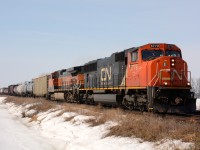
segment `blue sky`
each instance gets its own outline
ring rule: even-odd
[[[139,46],[152,42],[160,42],[176,44],[182,49],[183,57],[188,63],[189,69],[192,73],[193,77],[197,78],[200,77],[200,59],[199,61],[200,52],[200,0],[170,0],[166,1],[154,0],[148,1],[140,0],[48,0],[0,0],[0,63],[1,67],[0,72],[0,87],[6,86],[17,83],[30,80],[39,75],[61,69],[83,64],[91,60],[108,56],[114,52],[123,50],[130,47]]]

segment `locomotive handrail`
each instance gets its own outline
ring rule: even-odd
[[[162,77],[162,72],[169,72],[170,74],[169,81],[170,79],[170,85],[171,83],[171,70],[169,69],[161,69],[159,72],[159,76],[158,77],[160,80],[160,86],[162,86],[163,76]]]
[[[157,62],[156,70],[156,74],[155,75],[149,83],[148,85],[152,85],[151,84],[158,75],[158,64]],[[158,78],[157,77],[155,84],[154,82],[154,87],[157,82]]]

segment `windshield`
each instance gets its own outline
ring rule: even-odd
[[[166,56],[180,57],[181,57],[181,52],[176,50],[166,50]]]
[[[142,53],[142,59],[145,61],[152,60],[161,56],[163,56],[163,51],[161,50],[143,50]]]

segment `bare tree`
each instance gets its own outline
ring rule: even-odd
[[[196,79],[192,78],[191,83],[192,87],[192,91],[195,93],[195,97],[200,98],[200,78]]]
[[[199,98],[200,96],[200,78],[197,79],[197,85],[196,83],[197,89],[197,98]]]

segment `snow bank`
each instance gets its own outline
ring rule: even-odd
[[[63,110],[55,109],[53,110],[48,110],[47,112],[41,113],[37,115],[37,120],[30,122],[30,118],[20,119],[27,126],[29,126],[29,129],[33,131],[37,136],[42,137],[49,141],[50,145],[55,145],[56,149],[63,150],[67,149],[74,150],[103,150],[101,149],[108,150],[123,150],[132,149],[137,150],[146,149],[150,150],[157,149],[169,150],[167,149],[190,149],[194,145],[191,143],[185,143],[180,140],[170,140],[166,139],[158,142],[150,142],[144,141],[140,139],[132,137],[133,138],[117,137],[104,137],[109,132],[109,128],[117,124],[114,122],[107,122],[99,126],[91,127],[87,124],[87,120],[95,117],[91,116],[84,116],[76,113],[70,112],[63,113],[60,117],[58,114]],[[34,110],[28,111],[27,106],[16,106],[13,104],[3,104],[0,98],[1,105],[7,106],[10,113],[20,118],[23,111],[27,114],[34,113]]]
[[[200,99],[197,99],[196,105],[196,109],[199,110],[200,110]]]
[[[21,119],[20,119],[13,115],[8,113],[7,109],[9,108],[5,105],[2,105],[2,102],[5,98],[0,97],[0,121],[1,119],[0,128],[0,149],[3,150],[42,150],[46,149],[50,150],[54,150],[56,149],[55,144],[51,144],[47,138],[43,138],[22,124]]]
[[[137,138],[133,138],[115,137],[114,136],[105,138],[105,136],[108,132],[110,127],[111,127],[117,124],[113,122],[108,122],[102,125],[91,127],[86,123],[85,124],[86,120],[93,118],[92,116],[87,116],[79,115],[75,113],[65,113],[59,117],[52,117],[59,113],[59,111],[53,111],[55,112],[50,112],[46,114],[38,114],[38,123],[33,122],[32,125],[33,130],[40,128],[40,134],[45,137],[51,137],[52,139],[56,139],[64,142],[63,149],[78,150],[78,149],[85,150],[103,150],[101,149],[108,150],[122,150],[133,149],[137,150],[146,149],[167,149],[165,150],[172,149],[190,149],[193,144],[181,142],[180,140],[165,140],[154,143],[152,142],[147,142]],[[75,117],[69,121],[64,121],[66,120],[65,116],[71,117]]]
[[[7,97],[0,97],[0,104],[4,102],[6,98]]]

